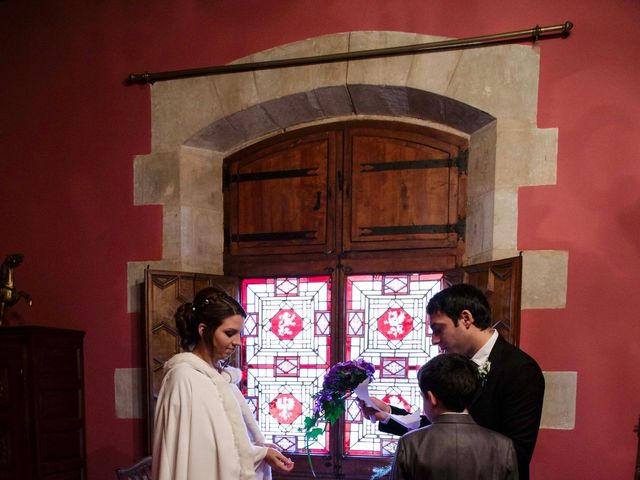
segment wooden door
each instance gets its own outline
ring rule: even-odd
[[[492,313],[492,327],[497,329],[504,339],[517,346],[519,345],[520,325],[522,256],[510,258],[464,267],[444,273],[445,286],[461,283],[468,283],[477,287],[485,293],[490,304]]]
[[[365,128],[351,128],[346,131],[344,167],[345,169],[343,251],[371,250],[449,248],[456,249],[464,236],[466,189],[466,145],[460,138],[425,129],[421,132],[369,127]]]
[[[198,291],[205,287],[214,286],[221,288],[235,298],[239,298],[238,278],[234,277],[193,273],[153,270],[147,269],[145,277],[145,311],[146,327],[145,331],[146,355],[147,403],[147,418],[148,422],[147,435],[149,450],[151,446],[152,433],[155,405],[162,381],[164,363],[175,354],[181,351],[179,336],[175,326],[174,314],[179,306],[185,302],[191,302]]]
[[[266,147],[241,152],[225,161],[225,207],[226,245],[232,255],[316,252],[334,251],[335,247],[335,177],[337,149],[341,148],[341,132],[333,130],[316,133],[309,133]]]

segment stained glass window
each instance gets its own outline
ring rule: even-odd
[[[276,444],[285,451],[296,452],[305,450],[304,435],[301,431],[304,417],[311,414],[310,396],[320,389],[319,383],[330,364],[331,285],[329,276],[319,277],[252,279],[244,280],[242,284],[242,301],[247,313],[243,341],[243,364],[246,369],[246,397],[267,440]],[[313,453],[328,453],[328,433],[309,445]]]
[[[438,347],[432,345],[425,309],[430,298],[441,289],[442,274],[394,274],[390,275],[352,275],[347,277],[346,286],[346,359],[362,358],[376,365],[376,378],[369,388],[370,395],[410,411],[422,407],[422,400],[416,378],[417,370],[431,357],[438,354]],[[344,444],[345,453],[349,455],[393,455],[399,437],[378,432],[377,425],[363,418],[355,400],[351,399],[347,403]]]
[[[311,396],[319,390],[325,373],[330,366],[331,346],[330,338],[332,286],[330,276],[247,279],[242,282],[242,301],[247,313],[243,342],[243,363],[246,369],[246,395],[266,438],[288,452],[306,452],[302,429],[304,417],[311,414]],[[416,371],[439,350],[432,345],[426,314],[426,306],[430,298],[441,289],[442,274],[407,274],[347,275],[343,293],[344,316],[336,320],[346,339],[345,360],[363,358],[376,366],[375,380],[370,387],[370,394],[410,411],[423,405],[416,378]],[[394,454],[399,437],[379,432],[376,424],[363,419],[355,398],[346,401],[343,445],[345,454],[352,456],[381,456]],[[326,433],[310,444],[312,453],[329,453],[329,429]]]

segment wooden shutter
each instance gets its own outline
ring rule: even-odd
[[[498,330],[504,339],[517,346],[519,345],[520,325],[521,288],[522,256],[473,265],[446,272],[444,278],[445,286],[461,283],[468,283],[477,287],[485,293],[491,306],[492,312],[492,326]]]
[[[434,260],[428,267],[439,269],[461,265],[464,252],[468,151],[468,139],[431,128],[389,122],[368,121],[337,123],[293,131],[251,146],[224,159],[225,272],[243,276],[282,273],[283,267],[312,261],[314,269],[335,268],[323,264],[347,258],[367,270],[376,267],[370,264],[371,259],[385,257],[397,269]]]
[[[155,404],[161,385],[163,374],[163,364],[172,356],[181,351],[178,333],[175,326],[174,315],[178,307],[184,302],[191,302],[198,291],[205,287],[216,286],[224,290],[235,298],[239,299],[239,282],[236,277],[169,271],[163,271],[146,269],[145,282],[145,316],[146,322],[145,335],[146,357],[147,399],[147,436],[149,449],[151,444]]]
[[[442,248],[457,249],[464,236],[466,194],[467,160],[466,146],[461,139],[427,129],[420,133],[411,131],[370,127],[347,129],[345,152],[345,184],[343,214],[344,218],[343,251],[430,248]]]
[[[340,147],[341,132],[335,131],[308,134],[257,150],[251,149],[241,152],[225,161],[225,201],[226,243],[232,255],[316,252],[323,252],[335,249],[335,190],[332,186],[335,174],[336,149]]]

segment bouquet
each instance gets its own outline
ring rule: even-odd
[[[345,411],[345,400],[359,384],[368,379],[372,380],[375,370],[374,365],[362,359],[355,360],[338,363],[332,366],[324,378],[322,390],[313,395],[314,404],[312,416],[305,418],[304,423],[305,435],[307,439],[315,439],[325,431],[327,424],[332,425]],[[324,428],[317,426],[320,421],[326,422]]]
[[[345,399],[350,396],[354,389],[364,381],[368,379],[372,380],[375,372],[374,365],[362,359],[355,360],[338,363],[332,366],[326,374],[323,381],[322,390],[313,395],[314,404],[312,415],[304,418],[304,428],[309,462],[314,478],[316,477],[311,464],[309,449],[309,441],[315,439],[326,431],[327,425],[333,425],[345,411]],[[324,422],[324,427],[318,426],[319,422]]]

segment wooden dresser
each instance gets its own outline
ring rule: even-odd
[[[86,478],[85,428],[83,378],[83,342],[84,332],[78,331],[36,326],[0,327],[0,480],[80,480]]]

